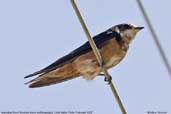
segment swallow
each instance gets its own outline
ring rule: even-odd
[[[92,80],[97,76],[101,74],[102,70],[102,69],[97,60],[95,56],[89,43],[88,41],[81,46],[70,53],[60,58],[56,61],[50,65],[40,70],[25,77],[23,78],[30,78],[28,77],[38,76],[25,84],[29,84],[29,88],[34,88],[48,86],[54,84],[60,83],[66,81],[82,76],[83,76],[84,79],[88,80]],[[93,39],[97,47],[98,48],[103,60],[103,66],[107,69],[111,68],[115,66],[123,60],[123,59],[127,53],[130,44],[140,30],[144,28],[145,27],[139,27],[132,24],[130,24],[124,23],[126,24],[121,24],[114,26],[103,32],[93,37]]]

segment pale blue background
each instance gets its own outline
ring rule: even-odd
[[[30,89],[24,84],[27,80],[22,79],[24,76],[42,68],[53,62],[58,58],[68,53],[82,44],[87,40],[72,8],[69,0],[0,0],[0,67],[1,71],[0,78],[0,111],[82,111],[92,111],[96,114],[120,114],[120,111],[108,85],[103,80],[103,78],[99,77],[92,81],[88,82],[80,78],[60,84],[38,89]],[[157,49],[143,19],[135,0],[77,0],[77,3],[80,9],[88,27],[92,35],[95,35],[109,28],[114,25],[125,22],[129,22],[138,25],[146,27],[146,29],[140,32],[130,47],[129,53],[123,61],[116,67],[110,70],[116,87],[128,114],[145,114],[149,111],[163,111],[171,114],[171,81],[162,61]],[[143,0],[144,4],[146,8],[163,46],[171,63],[171,40],[170,35],[171,19],[170,6],[171,2],[168,0],[162,1],[164,0]]]

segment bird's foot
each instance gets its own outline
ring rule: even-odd
[[[107,81],[109,85],[112,81],[112,77],[110,75],[109,77],[105,77],[104,80],[106,83]]]
[[[109,85],[110,84],[112,80],[112,78],[109,74],[109,77],[106,77],[105,74],[101,73],[100,72],[99,76],[104,76],[104,80],[106,83],[107,81]]]

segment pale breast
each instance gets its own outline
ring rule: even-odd
[[[123,42],[124,43],[120,44],[114,39],[112,39],[106,43],[106,46],[105,44],[101,50],[101,52],[105,65],[105,67],[110,68],[116,65],[124,58],[126,54],[128,49],[128,45],[127,45]]]
[[[118,56],[120,55],[115,55],[108,60],[105,65],[105,67],[109,68],[113,67],[119,63],[120,63],[120,61],[124,58],[126,54],[121,54],[123,55]]]

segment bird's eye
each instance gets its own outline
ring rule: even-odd
[[[123,27],[126,29],[130,29],[133,28],[129,25],[125,24]]]
[[[119,30],[122,31],[129,30],[127,29],[132,29],[132,26],[131,26],[127,24],[123,24],[119,26]]]

